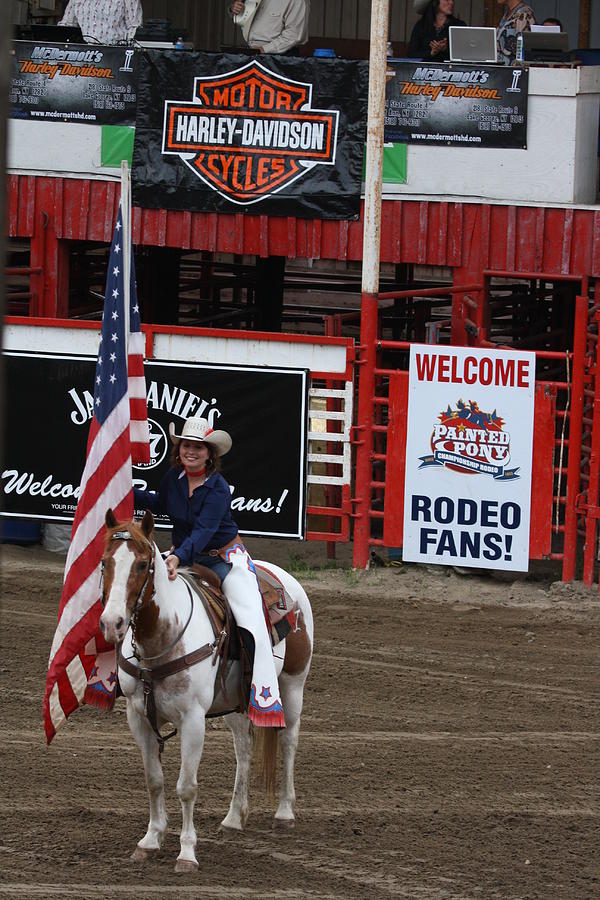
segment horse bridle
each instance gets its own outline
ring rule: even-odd
[[[144,595],[152,577],[152,589],[150,597],[154,595],[155,554],[156,550],[155,544],[146,539],[149,546],[152,552],[152,556],[148,568],[146,578],[132,609],[130,620],[133,620],[140,606],[148,599]],[[132,539],[130,531],[116,531],[111,536],[110,540],[122,540],[127,541]],[[102,594],[101,601],[103,608],[106,603],[106,595],[104,587],[104,560],[101,560],[101,567],[100,585],[102,589]]]
[[[129,627],[131,628],[133,657],[139,661],[155,661],[169,653],[181,640],[191,621],[194,609],[194,602],[193,595],[188,583],[184,580],[190,600],[190,612],[183,628],[175,638],[161,653],[153,656],[140,656],[135,639],[137,620],[137,614],[142,606],[155,594],[154,583],[156,545],[147,539],[148,546],[152,549],[152,555],[145,580],[131,611]],[[127,541],[132,539],[131,533],[127,531],[116,531],[111,536],[110,540],[122,540]],[[102,561],[101,581],[102,589],[102,604],[104,607],[106,600],[103,575],[104,562]],[[150,582],[152,578],[151,593],[146,597],[145,595]]]

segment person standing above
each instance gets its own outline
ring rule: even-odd
[[[531,30],[531,25],[536,24],[535,16],[532,7],[518,0],[497,0],[505,6],[503,15],[498,27],[497,33],[498,60],[499,64],[511,65],[515,62],[517,45],[517,34]]]
[[[79,26],[86,42],[95,42],[108,45],[126,41],[131,41],[143,20],[141,4],[140,0],[69,0],[63,16],[58,24],[65,26]]]
[[[560,19],[553,17],[547,17],[542,23],[543,26],[549,26],[558,27],[562,33],[564,31],[562,23]]]
[[[423,10],[421,18],[415,25],[413,29],[407,51],[407,57],[440,62],[449,59],[449,27],[454,26],[465,26],[465,22],[454,16],[454,0],[430,0],[424,8],[422,4],[415,4],[415,8]]]
[[[231,16],[239,16],[255,7],[255,13],[240,25],[247,45],[258,53],[283,54],[293,52],[294,48],[305,43],[308,38],[309,0],[257,0],[234,0],[229,9]]]

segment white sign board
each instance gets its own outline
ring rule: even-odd
[[[411,345],[405,481],[403,559],[407,561],[522,571],[528,570],[535,375],[535,353],[421,345]]]

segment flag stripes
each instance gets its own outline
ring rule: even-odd
[[[99,654],[114,653],[114,649],[106,644],[99,629],[101,606],[100,564],[104,546],[106,510],[111,507],[119,519],[127,519],[133,516],[132,462],[150,462],[143,358],[144,344],[135,289],[135,276],[131,259],[130,300],[129,317],[126,313],[121,240],[122,218],[119,210],[109,261],[101,335],[97,361],[94,391],[94,412],[88,437],[87,454],[67,558],[57,626],[50,654],[44,702],[44,727],[49,744],[57,729],[82,702],[110,708],[114,700],[116,679],[105,665],[106,680],[97,681],[96,659]]]

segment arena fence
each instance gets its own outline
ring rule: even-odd
[[[350,539],[351,448],[350,444],[353,412],[354,346],[352,339],[342,337],[278,334],[156,325],[143,325],[147,359],[155,361],[178,361],[243,365],[302,368],[310,372],[308,407],[308,470],[307,539],[327,541],[330,545]],[[4,350],[39,351],[96,356],[101,323],[81,320],[10,316],[5,319]]]

